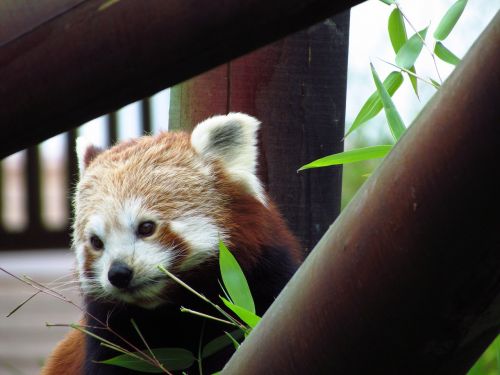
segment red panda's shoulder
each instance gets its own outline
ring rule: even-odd
[[[82,373],[85,356],[85,336],[82,332],[72,329],[56,347],[47,360],[39,375],[63,375],[72,374],[76,375]]]

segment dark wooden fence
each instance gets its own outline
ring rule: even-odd
[[[23,157],[25,158],[24,163],[17,163],[15,170],[20,172],[20,183],[24,185],[20,188],[24,193],[20,198],[25,201],[20,204],[21,211],[16,214],[23,218],[24,223],[12,229],[1,219],[5,217],[5,205],[0,198],[0,251],[7,250],[68,248],[70,243],[71,197],[77,178],[78,170],[75,152],[76,128],[68,132],[64,133],[65,142],[64,159],[59,161],[63,169],[64,176],[60,176],[60,181],[66,184],[62,193],[67,200],[64,224],[54,227],[47,225],[42,216],[42,206],[50,204],[42,196],[42,169],[41,146],[33,146],[25,150]],[[152,127],[151,120],[152,114],[150,98],[140,101],[141,120],[140,124],[141,134],[151,134]],[[118,130],[120,125],[116,111],[105,116],[108,144],[114,144],[118,139]],[[0,168],[0,197],[5,197],[9,184],[9,175]]]

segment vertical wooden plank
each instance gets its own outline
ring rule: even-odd
[[[151,126],[151,101],[149,97],[148,98],[144,98],[141,102],[141,106],[142,132],[144,134],[151,134],[152,127]]]
[[[108,124],[108,141],[110,146],[117,142],[118,138],[117,123],[117,114],[116,112],[112,112],[107,116]]]
[[[262,155],[260,172],[262,180],[266,182],[269,193],[277,203],[293,231],[301,239],[307,253],[314,246],[337,216],[340,210],[341,183],[342,169],[338,167],[295,173],[300,166],[318,158],[343,150],[348,46],[349,12],[345,12],[237,60],[231,63],[230,76],[230,110],[246,112],[254,115],[262,121],[261,142]]]
[[[27,161],[25,173],[26,173],[27,195],[28,205],[28,212],[27,212],[29,220],[28,227],[29,231],[35,236],[40,236],[42,233],[41,206],[41,193],[40,170],[39,146],[34,146],[27,149]]]
[[[183,130],[190,131],[198,123],[211,116],[218,114],[224,114],[228,112],[228,65],[224,64],[203,74],[171,88],[171,97],[169,115],[169,130]]]

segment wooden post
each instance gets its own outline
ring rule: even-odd
[[[325,169],[306,174],[297,174],[296,170],[302,165],[322,156],[341,151],[343,147],[348,41],[349,13],[345,12],[311,27],[174,87],[171,95],[170,128],[190,130],[197,123],[210,116],[230,112],[245,112],[262,120],[261,141],[260,175],[270,194],[284,215],[293,231],[301,239],[306,253],[313,247],[339,213],[341,186],[341,167]]]

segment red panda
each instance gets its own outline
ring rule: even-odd
[[[228,330],[227,326],[179,311],[180,306],[213,314],[212,308],[163,275],[156,265],[162,265],[195,289],[214,301],[218,301],[221,293],[218,265],[218,244],[220,239],[230,248],[243,269],[255,300],[257,314],[263,314],[296,270],[301,261],[299,245],[256,177],[258,120],[238,112],[223,116],[214,116],[197,125],[191,135],[183,132],[168,132],[123,142],[103,151],[79,138],[77,148],[80,176],[74,198],[73,248],[76,254],[77,271],[88,314],[83,319],[83,324],[92,327],[98,325],[91,316],[108,323],[113,330],[141,349],[145,346],[130,322],[133,317],[150,348],[181,347],[197,353],[203,325],[203,341],[207,342]],[[42,375],[77,374],[134,374],[125,368],[97,363],[119,354],[101,345],[98,340],[73,329],[54,350],[42,371]],[[204,363],[208,373],[221,369],[232,353],[229,349],[208,358]],[[110,341],[125,345],[107,330],[89,329]],[[188,373],[198,372],[194,367]]]

